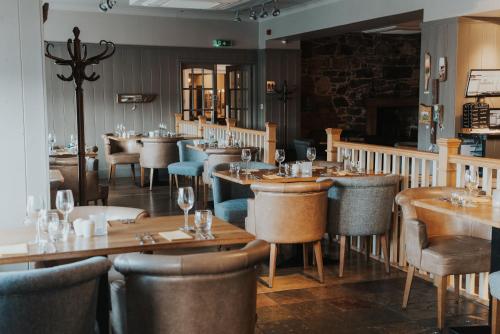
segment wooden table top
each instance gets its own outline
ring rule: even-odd
[[[314,166],[312,176],[305,176],[293,177],[289,176],[281,177],[276,177],[277,169],[253,171],[248,175],[243,174],[244,172],[244,164],[242,164],[242,170],[240,174],[232,173],[229,170],[213,172],[212,175],[228,181],[244,185],[251,185],[255,183],[282,183],[305,182],[316,182],[319,178],[328,177],[353,177],[366,176],[368,175],[354,174],[345,174],[341,172],[337,172],[329,171],[328,169]],[[372,176],[376,174],[368,174]]]
[[[0,256],[0,264],[20,263],[36,261],[44,261],[68,259],[74,259],[115,254],[161,250],[194,248],[224,245],[236,245],[245,244],[255,239],[253,235],[233,225],[214,217],[213,216],[212,233],[216,238],[212,240],[187,240],[169,241],[159,236],[158,233],[177,230],[183,225],[184,216],[168,216],[142,219],[133,224],[125,224],[119,221],[111,221],[108,227],[108,236],[96,236],[86,239],[72,234],[66,242],[59,241],[55,244],[57,251],[53,253],[38,253],[35,245],[29,245],[29,254]],[[0,245],[3,246],[22,243],[27,243],[34,239],[35,233],[35,227],[25,227],[16,229],[4,230],[0,233]],[[142,246],[136,238],[136,234],[151,233],[156,243],[147,242]],[[189,217],[190,225],[194,225],[194,215]]]
[[[62,150],[57,150],[51,153],[50,153],[49,157],[54,158],[68,158],[75,157],[78,155],[75,153],[73,153],[69,150],[66,149]],[[98,156],[98,153],[96,152],[87,152],[85,153],[86,157],[94,158]]]
[[[217,147],[215,148],[211,148],[210,149],[208,145],[193,145],[189,144],[185,146],[190,149],[191,149],[208,154],[221,154],[236,155],[240,155],[242,150],[244,149],[248,149],[252,150],[252,153],[258,151],[258,147],[225,147],[221,148]]]
[[[432,211],[441,214],[459,217],[472,221],[488,225],[496,228],[500,228],[500,208],[493,208],[491,201],[483,203],[473,203],[473,207],[462,207],[451,204],[450,201],[442,199],[421,199],[419,200],[413,200],[412,203],[415,207]]]

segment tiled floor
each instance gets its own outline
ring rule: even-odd
[[[259,283],[257,303],[258,319],[256,333],[333,333],[337,334],[350,333],[438,333],[435,327],[436,321],[436,291],[432,284],[421,279],[415,279],[407,310],[403,311],[401,307],[405,274],[393,268],[390,275],[385,274],[383,265],[373,260],[366,262],[365,257],[351,251],[347,260],[344,278],[337,278],[338,266],[335,244],[329,251],[334,260],[325,267],[325,284],[321,284],[302,274],[302,268],[294,268],[278,269],[277,276],[272,290]],[[167,186],[162,185],[154,187],[152,191],[134,186],[130,179],[119,179],[111,186],[109,204],[144,208],[154,216],[163,215],[181,214],[181,211],[170,197]],[[482,324],[487,322],[488,312],[487,307],[461,297],[457,303],[450,292],[447,305],[447,326]],[[312,269],[306,272],[313,277],[316,272]]]

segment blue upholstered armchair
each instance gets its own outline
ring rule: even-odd
[[[202,176],[203,170],[204,162],[207,158],[206,154],[198,151],[187,148],[187,145],[193,145],[195,141],[191,140],[179,140],[177,144],[179,152],[179,162],[173,163],[168,165],[169,180],[170,190],[170,195],[172,195],[172,176],[175,176],[176,184],[178,188],[178,182],[177,175],[185,176],[194,177],[194,182],[196,187],[198,184],[198,178]]]
[[[0,333],[38,333],[42,334],[57,333],[94,333],[96,317],[97,295],[100,277],[109,271],[111,264],[105,257],[95,257],[78,262],[44,269],[4,273],[0,273]]]
[[[247,215],[247,199],[254,196],[249,186],[245,185],[242,185],[215,177],[213,177],[213,182],[212,186],[215,216],[221,219],[229,222],[239,227],[245,228],[245,219]],[[249,169],[272,169],[277,168],[273,165],[260,162],[249,162]],[[222,163],[214,167],[211,172],[216,171],[229,170],[229,163]]]

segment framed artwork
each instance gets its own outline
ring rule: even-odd
[[[432,115],[432,108],[433,107],[422,104],[420,104],[419,107],[419,124],[429,125],[431,123]]]
[[[439,60],[438,65],[439,65],[438,69],[439,77],[439,81],[441,81],[442,82],[447,80],[447,58],[445,57],[440,57]]]
[[[276,82],[274,81],[267,81],[266,84],[266,92],[269,93],[274,93],[275,91],[276,86]]]
[[[425,52],[424,59],[424,93],[427,94],[430,92],[429,87],[430,80],[431,74],[431,56],[429,52]]]

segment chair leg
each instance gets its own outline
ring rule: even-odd
[[[271,288],[273,287],[274,278],[275,274],[276,267],[277,249],[277,244],[273,243],[270,246],[270,255],[269,270],[268,287]]]
[[[390,264],[388,242],[387,233],[385,234],[380,236],[380,240],[381,244],[382,252],[384,259],[386,273],[389,274],[390,272]]]
[[[303,243],[303,263],[304,269],[307,269],[309,266],[309,252],[308,245],[307,243]]]
[[[145,168],[141,167],[140,170],[140,183],[141,187],[144,187],[145,183]]]
[[[152,190],[153,184],[154,172],[154,168],[151,168],[150,171],[150,191]]]
[[[110,165],[109,170],[108,183],[111,183],[112,178],[114,181],[115,173],[116,165],[112,164],[114,165]]]
[[[134,183],[135,183],[136,179],[135,172],[135,164],[131,164],[131,172]]]
[[[365,246],[365,256],[366,262],[368,262],[370,258],[370,248],[371,238],[370,236],[366,236],[365,238],[364,236]]]
[[[402,309],[406,309],[408,303],[411,287],[414,274],[415,270],[415,267],[411,265],[408,268],[406,281],[403,299]]]
[[[179,188],[178,175],[173,176],[175,177],[175,180],[177,191]]]
[[[460,275],[454,275],[454,291],[455,293],[456,303],[458,303],[460,298]]]
[[[171,199],[172,197],[172,189],[173,175],[171,174],[169,174],[169,192]]]
[[[447,276],[439,276],[435,275],[435,280],[437,287],[437,326],[441,331],[444,327],[445,321],[445,307],[446,303],[447,281]]]
[[[345,260],[346,242],[346,236],[341,236],[340,239],[340,243],[339,262],[339,277],[343,277],[344,266]]]
[[[496,297],[492,297],[492,302],[491,329],[491,333],[494,334],[500,334],[500,327],[498,323],[500,314],[499,301]]]
[[[324,283],[324,279],[323,260],[321,248],[321,241],[316,241],[314,244],[314,253],[316,261],[318,271],[319,281],[320,283]]]

